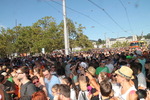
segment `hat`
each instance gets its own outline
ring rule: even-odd
[[[90,66],[87,70],[88,72],[94,76],[96,72],[96,69],[94,67]]]
[[[115,71],[115,73],[119,75],[128,79],[134,78],[132,74],[133,74],[133,73],[132,69],[126,66],[122,66],[121,68]]]
[[[84,68],[87,68],[88,67],[86,63],[84,62],[82,62],[78,65]]]

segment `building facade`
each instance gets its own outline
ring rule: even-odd
[[[137,41],[137,36],[135,35],[126,37],[112,38],[107,38],[106,41],[106,48],[111,48],[113,44],[115,44],[117,42],[122,42],[120,43],[126,42]]]

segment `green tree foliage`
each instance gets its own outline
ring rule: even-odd
[[[99,38],[98,41],[101,45],[102,41],[101,38],[100,40]]]
[[[62,49],[63,45],[63,36],[62,34],[64,33],[61,33],[58,26],[55,21],[53,17],[45,17],[39,20],[35,23],[33,24],[33,28],[36,30],[40,28],[40,34],[39,32],[37,36],[36,34],[37,41],[35,42],[35,46],[33,46],[33,51],[36,52],[40,52],[41,50],[41,48],[45,48],[46,52],[49,52],[56,49]]]
[[[0,37],[0,56],[4,57],[11,54],[12,53],[14,49],[13,42],[13,36],[12,38],[13,31],[10,29],[6,29],[2,28],[0,30],[1,30],[0,34],[1,32]]]
[[[77,45],[78,46],[84,48],[93,48],[92,43],[88,38],[87,36],[83,34],[83,29],[85,29],[85,27],[83,27],[80,23],[77,29],[77,36],[75,40]]]
[[[125,47],[129,46],[129,42],[127,41],[126,41],[122,43],[118,41],[112,45],[113,48],[118,47]]]
[[[83,30],[86,28],[84,27],[80,24],[76,27],[75,25],[77,25],[77,23],[73,23],[70,19],[67,19],[67,23],[69,36],[70,47],[71,49],[77,47],[88,48],[92,48],[92,43],[88,38],[87,36],[83,34]],[[59,26],[59,27],[63,34],[63,30],[64,24],[63,26],[63,21],[62,21]]]
[[[97,45],[104,44],[105,44],[105,40],[99,39],[98,38]]]
[[[149,33],[143,37],[145,37],[145,39],[150,39],[150,33]]]
[[[46,52],[50,52],[56,49],[64,49],[64,28],[63,21],[59,24],[56,23],[53,17],[49,16],[47,16],[40,19],[31,26],[22,26],[21,24],[12,28],[13,29],[7,29],[1,28],[0,37],[0,55],[3,56],[7,56],[12,54],[13,53],[19,53],[17,54],[24,53],[40,53],[43,47],[44,49],[45,47]],[[74,23],[69,19],[67,19],[67,24],[69,36],[70,46],[71,48],[78,47],[87,48],[91,48],[92,46],[92,42],[90,42],[87,36],[83,34],[83,30],[86,28],[81,25],[81,24]]]

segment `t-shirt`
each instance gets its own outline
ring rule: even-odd
[[[140,86],[146,88],[147,87],[146,82],[146,78],[142,72],[137,75],[138,81],[138,86]]]
[[[54,75],[53,74],[50,80],[49,80],[46,78],[44,79],[48,93],[48,97],[49,96],[51,100],[53,100],[52,90],[51,92],[51,90],[53,85],[58,84],[60,84],[60,82],[58,78],[59,77],[57,77]]]
[[[106,67],[100,67],[96,68],[96,75],[99,75],[100,72],[103,72],[110,73],[109,69],[107,68],[109,67],[104,66]]]
[[[138,60],[142,65],[142,72],[144,75],[145,76],[146,76],[145,65],[146,59],[145,58],[143,59],[138,59]]]
[[[7,80],[11,82],[13,82],[13,77],[9,77]]]
[[[112,65],[111,63],[106,65],[108,68],[110,72],[111,73],[114,69],[113,63]]]
[[[32,96],[33,93],[37,92],[37,90],[34,84],[29,81],[30,82],[24,83],[26,84],[21,85],[20,90],[21,97],[26,96]]]

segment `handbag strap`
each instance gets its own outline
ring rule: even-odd
[[[82,91],[81,93],[84,100],[86,100],[86,96],[85,91]]]

